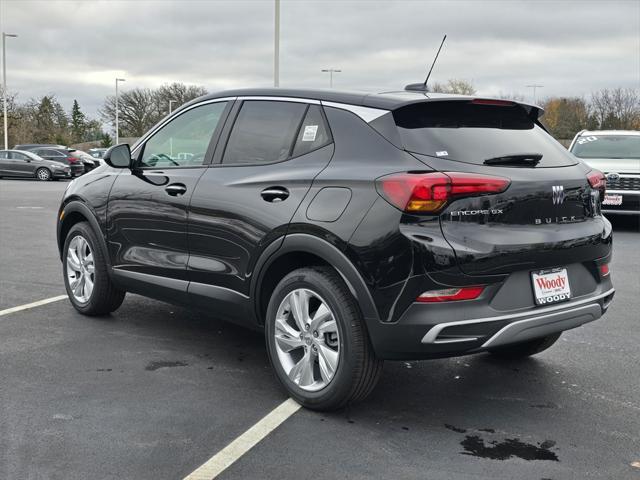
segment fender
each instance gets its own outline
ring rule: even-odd
[[[379,322],[379,316],[370,292],[360,274],[348,258],[336,247],[327,241],[312,235],[301,233],[287,234],[283,241],[280,239],[275,241],[264,250],[256,265],[256,271],[251,284],[250,295],[254,302],[254,307],[256,314],[256,318],[259,318],[259,295],[256,294],[265,272],[272,263],[283,255],[292,252],[301,252],[313,254],[324,259],[340,274],[358,303],[367,323]]]
[[[90,224],[98,240],[99,245],[108,268],[109,273],[111,273],[112,268],[105,237],[93,211],[83,202],[79,200],[72,200],[64,206],[58,216],[57,227],[57,233],[58,247],[61,260],[63,255],[63,248],[65,239],[61,235],[61,229],[69,215],[73,213],[79,213],[85,217]],[[60,221],[60,216],[64,211],[64,217],[62,221]]]

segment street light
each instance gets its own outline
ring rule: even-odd
[[[124,82],[127,80],[119,78],[116,78],[115,81],[115,145],[119,145],[119,121],[118,90],[118,82]]]
[[[537,88],[543,88],[544,86],[545,85],[532,84],[530,85],[526,85],[527,88],[532,88],[533,90],[533,103],[535,104],[537,103],[537,99],[536,92]]]
[[[5,42],[7,37],[16,37],[19,35],[13,34],[9,34],[2,31],[2,59],[3,81],[3,110],[4,132],[4,149],[7,150],[8,148],[8,133],[7,110],[7,94],[6,71],[6,53]]]
[[[178,101],[176,100],[170,99],[169,101],[168,99],[169,107],[169,116],[172,112],[172,103],[176,103]]]
[[[335,73],[339,73],[343,72],[339,69],[335,69],[331,68],[329,69],[322,69],[321,72],[330,74],[330,88],[334,87],[333,86],[333,74]]]
[[[275,0],[275,14],[274,37],[274,87],[279,87],[279,66],[280,34],[280,0]]]

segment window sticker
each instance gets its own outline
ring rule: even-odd
[[[577,143],[581,145],[590,142],[597,141],[598,139],[598,137],[594,136],[589,136],[585,137],[582,137],[577,140]]]
[[[436,156],[440,157],[445,156],[449,156],[448,151],[436,151]]]
[[[309,125],[305,126],[303,135],[302,140],[304,142],[311,142],[315,141],[317,133],[318,127],[318,125]]]

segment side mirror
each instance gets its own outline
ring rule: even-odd
[[[114,168],[130,168],[131,164],[131,153],[130,148],[128,144],[119,144],[108,149],[103,159],[109,165]]]

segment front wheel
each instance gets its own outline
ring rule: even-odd
[[[104,315],[114,311],[123,303],[125,292],[114,286],[108,274],[106,262],[98,243],[95,233],[87,222],[80,222],[72,227],[66,237],[63,253],[63,271],[66,290],[70,300],[76,310],[86,315]]]
[[[382,370],[383,362],[374,356],[364,321],[354,298],[342,279],[333,269],[326,267],[298,269],[285,276],[276,287],[269,302],[266,320],[266,342],[271,363],[279,380],[291,396],[303,406],[316,410],[333,410],[364,399],[376,385]]]
[[[489,353],[497,357],[507,359],[519,359],[531,356],[541,352],[551,347],[559,338],[561,336],[561,332],[527,341],[500,347],[489,349]]]
[[[50,171],[46,168],[39,168],[36,172],[36,176],[38,180],[43,181],[50,181],[52,176]]]

